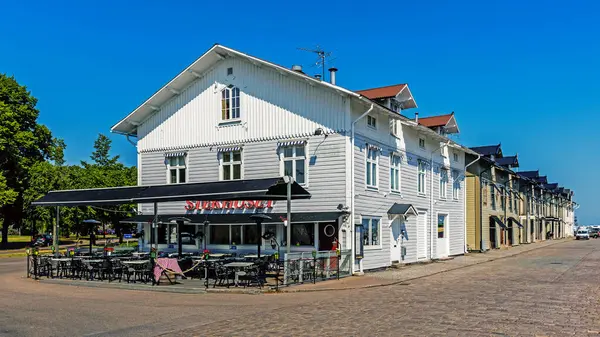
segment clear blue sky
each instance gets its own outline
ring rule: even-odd
[[[600,30],[597,19],[600,3],[592,1],[480,1],[372,1],[353,4],[347,1],[324,3],[312,0],[289,4],[279,1],[210,2],[206,1],[23,1],[4,2],[0,24],[0,73],[12,74],[38,98],[42,122],[67,143],[66,159],[72,164],[87,158],[98,133],[109,133],[110,126],[127,114],[216,42],[283,65],[301,64],[308,68],[315,57],[295,48],[319,45],[335,53],[339,84],[352,90],[405,82],[409,83],[422,115],[455,111],[461,131],[459,141],[468,146],[502,143],[506,155],[518,152],[522,170],[540,169],[550,180],[575,190],[577,199],[582,205],[577,214],[581,223],[600,223],[595,211],[600,182],[596,173],[600,163],[595,146],[598,142],[600,75]],[[115,150],[130,166],[136,163],[135,149],[122,136],[112,135]]]

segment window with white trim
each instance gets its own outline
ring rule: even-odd
[[[232,150],[230,151],[225,151],[221,152],[221,157],[220,164],[221,168],[220,170],[221,176],[221,180],[237,180],[242,179],[242,165],[241,150]]]
[[[459,177],[459,171],[455,170],[454,169],[452,173],[453,185],[453,189],[452,196],[453,194],[453,199],[458,200],[459,198],[459,192],[461,187],[461,183]]]
[[[447,198],[447,192],[448,174],[448,170],[445,168],[440,168],[439,193],[440,198],[444,198],[443,199]]]
[[[455,162],[458,162],[459,160],[459,155],[457,153],[453,153],[453,158]]]
[[[420,160],[418,162],[418,183],[417,185],[419,194],[425,194],[426,192],[426,164],[424,161]]]
[[[187,181],[186,172],[186,161],[185,156],[175,156],[167,158],[167,184],[173,184],[184,183]]]
[[[390,122],[390,134],[394,136],[399,137],[398,131],[399,123],[397,120],[393,119],[391,119]]]
[[[379,218],[367,218],[363,217],[362,221],[363,231],[363,244],[365,247],[370,246],[370,247],[377,246],[381,246],[381,223]]]
[[[393,192],[400,192],[401,167],[401,156],[393,153],[390,157],[390,190]]]
[[[305,144],[298,144],[300,145],[280,146],[281,172],[283,176],[293,176],[295,180],[298,184],[306,184],[306,173],[307,169],[306,152]]]
[[[222,114],[222,121],[231,121],[240,119],[240,89],[232,85],[230,85],[223,89],[222,92],[221,106]]]
[[[374,117],[370,115],[368,115],[367,118],[367,124],[368,126],[373,128],[377,128],[377,119]]]
[[[425,144],[425,139],[423,138],[419,138],[419,147],[423,149],[425,149],[426,145]]]
[[[366,170],[366,186],[370,188],[378,188],[378,168],[379,152],[377,148],[367,146]]]

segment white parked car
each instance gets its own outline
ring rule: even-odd
[[[579,229],[576,234],[576,240],[584,240],[582,239],[589,240],[590,238],[588,229]]]

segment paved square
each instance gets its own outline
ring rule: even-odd
[[[67,335],[128,336],[172,335],[183,336],[340,336],[344,335],[397,336],[600,336],[600,240],[585,241],[568,241],[492,262],[472,266],[410,281],[409,285],[397,285],[355,290],[256,295],[212,294],[195,295],[78,287],[38,283],[23,279],[24,267],[22,259],[0,259],[0,336],[63,336]]]

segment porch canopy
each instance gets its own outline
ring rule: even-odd
[[[523,228],[523,226],[517,219],[513,217],[509,217],[510,220],[514,223],[520,228]]]
[[[220,201],[247,200],[287,200],[287,185],[283,178],[267,178],[262,179],[224,181],[204,183],[174,184],[124,187],[104,188],[57,191],[51,191],[46,195],[31,204],[37,206],[77,206],[100,205],[113,205],[135,203],[150,203],[192,200],[216,200]],[[291,188],[291,199],[308,199],[312,196],[301,186],[293,181]]]
[[[490,219],[501,227],[501,228],[506,229],[507,229],[507,227],[501,220],[498,216],[493,215],[489,217],[491,218]]]
[[[391,216],[402,216],[407,217],[410,215],[416,216],[418,213],[414,206],[411,204],[404,204],[394,203],[390,208],[387,213]]]
[[[252,200],[288,200],[288,213],[290,213],[291,199],[311,199],[311,194],[290,177],[278,177],[272,178],[210,182],[204,183],[175,184],[140,186],[52,191],[31,204],[35,206],[57,206],[57,219],[54,230],[55,235],[54,245],[56,254],[58,254],[58,230],[59,216],[58,207],[63,206],[71,206],[114,205],[136,203],[154,203],[154,219],[157,224],[157,204],[164,202],[193,200],[200,201],[210,200],[219,201]],[[178,229],[178,252],[181,257],[182,247]],[[158,228],[154,226],[155,238],[158,234]],[[185,222],[177,221],[178,227]],[[290,245],[288,240],[288,253],[290,250]],[[174,217],[181,217],[180,213]],[[244,216],[250,217],[250,213]]]

